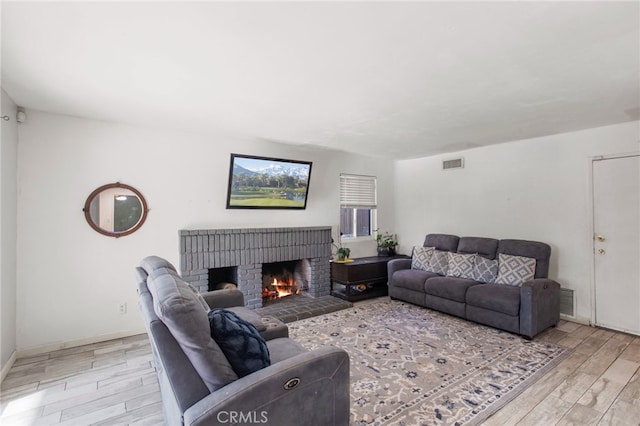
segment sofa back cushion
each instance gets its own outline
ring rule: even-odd
[[[435,247],[436,250],[454,252],[456,252],[458,246],[459,238],[458,236],[446,234],[427,234],[423,246],[428,247]]]
[[[161,268],[149,274],[147,285],[153,297],[154,309],[155,313],[166,326],[206,385],[208,389],[212,392],[222,387],[238,378],[219,346],[211,337],[209,321],[206,310],[198,296],[198,292],[169,269]]]
[[[479,237],[460,237],[456,252],[466,254],[477,254],[488,259],[496,259],[499,240],[491,238]]]
[[[515,256],[526,257],[536,259],[535,273],[534,278],[547,278],[548,276],[549,262],[551,250],[550,246],[544,243],[540,242],[524,240],[508,239],[499,240],[498,253],[501,253]]]
[[[156,256],[148,256],[143,258],[140,263],[140,267],[148,274],[157,269],[166,268],[177,272],[176,268],[168,261],[163,258]]]

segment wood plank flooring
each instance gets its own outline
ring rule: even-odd
[[[0,387],[0,426],[32,425],[163,425],[161,400],[148,340],[145,334],[126,338],[52,352],[34,357],[18,359]],[[573,348],[572,354],[546,375],[485,422],[487,426],[510,425],[640,425],[640,337],[562,321],[557,328],[546,330],[538,339]]]

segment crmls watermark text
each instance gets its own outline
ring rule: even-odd
[[[254,411],[247,412],[229,411],[222,411],[217,414],[217,421],[222,424],[227,423],[254,424],[263,424],[268,422],[268,417],[266,411],[262,411],[258,412]]]

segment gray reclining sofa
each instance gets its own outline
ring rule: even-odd
[[[395,259],[388,262],[389,296],[393,299],[398,299],[521,335],[529,339],[551,326],[555,326],[559,320],[560,284],[547,278],[551,248],[547,244],[533,241],[506,239],[501,240],[478,237],[461,237],[445,234],[428,234],[422,246],[433,250],[430,254],[446,252],[450,262],[455,259],[454,253],[462,254],[465,260],[473,263],[473,272],[469,274],[452,273],[444,266],[445,273],[412,268],[413,259]],[[496,262],[500,258],[514,260],[535,259],[535,270],[532,279],[513,285],[495,283],[495,279],[480,279],[477,266],[489,263],[499,268],[499,272],[506,277],[509,265]],[[433,266],[435,257],[428,260]]]
[[[181,279],[173,266],[162,258],[151,256],[143,259],[136,271],[138,276],[139,308],[144,319],[151,345],[160,388],[166,425],[258,424],[275,425],[299,424],[323,426],[328,425],[346,425],[349,421],[350,398],[349,357],[344,350],[332,346],[309,351],[288,337],[288,327],[274,318],[262,318],[244,306],[242,292],[235,290],[217,290],[200,295],[196,290]],[[209,308],[223,308],[231,311],[254,325],[266,342],[272,364],[239,378],[221,348],[211,336],[208,314]]]

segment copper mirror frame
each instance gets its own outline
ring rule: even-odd
[[[84,205],[83,211],[88,224],[97,232],[103,235],[117,238],[128,235],[138,230],[145,222],[149,210],[145,199],[139,191],[131,186],[117,182],[100,186],[89,195]]]

